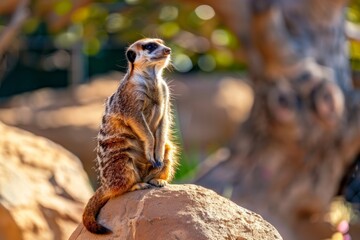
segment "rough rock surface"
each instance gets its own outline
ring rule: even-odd
[[[0,121],[0,130],[1,134],[0,141],[0,240],[48,240],[52,239],[57,240],[67,239],[80,221],[83,206],[91,195],[92,191],[89,184],[87,176],[83,170],[80,162],[77,158],[61,147],[46,139],[18,129],[4,125]]]
[[[144,239],[161,240],[230,240],[269,240],[282,239],[276,229],[257,214],[240,207],[229,200],[218,195],[212,191],[196,185],[170,185],[163,188],[144,190],[131,192],[111,200],[105,205],[99,215],[99,222],[113,231],[113,233],[106,235],[95,235],[88,232],[82,224],[77,228],[70,238],[70,240],[107,240],[115,239],[140,240]]]

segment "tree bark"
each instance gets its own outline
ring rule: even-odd
[[[318,231],[327,228],[323,218],[348,168],[354,161],[360,149],[360,94],[354,90],[351,81],[346,47],[344,15],[346,0],[325,1],[319,0],[244,0],[240,1],[224,0],[220,2],[210,0],[199,2],[209,3],[222,16],[226,16],[225,21],[236,33],[242,44],[249,67],[249,72],[253,82],[255,99],[249,118],[240,128],[237,136],[230,146],[231,153],[229,158],[198,179],[197,183],[222,193],[231,191],[231,198],[238,203],[260,213],[271,222],[277,226],[285,239],[316,239],[325,238],[330,233]],[[311,224],[315,217],[319,219],[318,224]],[[310,228],[305,232],[303,226]]]

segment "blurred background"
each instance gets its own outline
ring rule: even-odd
[[[246,83],[235,81],[243,78],[244,65],[238,40],[227,28],[209,5],[202,5],[177,1],[144,1],[140,0],[114,1],[67,0],[57,1],[31,1],[8,0],[0,2],[0,28],[4,35],[11,27],[15,33],[7,43],[3,42],[6,47],[1,47],[0,80],[1,121],[11,125],[15,125],[53,140],[67,148],[78,156],[84,164],[94,187],[96,183],[93,168],[95,141],[105,98],[113,92],[127,67],[124,51],[129,44],[143,37],[160,37],[172,48],[172,66],[165,74],[173,91],[174,107],[176,118],[177,137],[180,148],[184,150],[181,155],[182,163],[177,176],[178,180],[185,179],[193,174],[199,161],[227,143],[239,122],[243,121],[252,103],[251,90]]]
[[[211,6],[191,1],[167,0],[99,0],[0,0],[0,121],[8,125],[15,126],[47,138],[59,144],[77,156],[81,161],[91,184],[94,189],[98,186],[94,166],[96,138],[103,110],[104,100],[115,90],[127,67],[124,51],[129,44],[143,37],[161,37],[172,49],[172,65],[165,74],[173,93],[173,105],[175,117],[175,134],[180,150],[180,166],[174,182],[191,182],[203,166],[211,165],[211,153],[229,154],[225,146],[229,143],[241,124],[246,118],[253,102],[251,83],[246,77],[246,67],[238,39],[225,23],[229,20],[226,15],[219,16]],[[360,0],[352,0],[347,10],[350,47],[350,58],[355,85],[360,86],[360,44],[357,40],[360,33]],[[354,209],[358,208],[360,200],[360,179],[355,176],[347,193],[346,200],[355,204]]]

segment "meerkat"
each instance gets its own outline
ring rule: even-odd
[[[83,224],[92,233],[102,234],[112,232],[107,228],[96,222],[97,215],[109,199],[131,191],[153,187],[164,187],[173,177],[176,164],[176,148],[171,139],[171,127],[172,121],[170,105],[170,93],[166,82],[162,77],[163,69],[169,65],[171,49],[165,45],[161,39],[153,39],[145,38],[135,42],[126,50],[126,57],[128,61],[128,70],[115,93],[107,99],[105,110],[97,140],[97,168],[101,185],[89,201],[83,213]]]

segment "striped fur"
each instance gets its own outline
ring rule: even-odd
[[[176,164],[175,147],[172,142],[170,129],[172,124],[169,88],[162,77],[162,71],[168,65],[170,58],[170,48],[166,47],[161,39],[142,39],[131,45],[127,51],[129,66],[128,71],[115,93],[107,99],[105,110],[98,136],[97,155],[97,166],[101,186],[87,204],[83,216],[83,224],[90,232],[98,234],[112,232],[108,229],[96,222],[96,218],[100,210],[109,199],[129,191],[148,188],[152,186],[162,187],[173,178]]]

